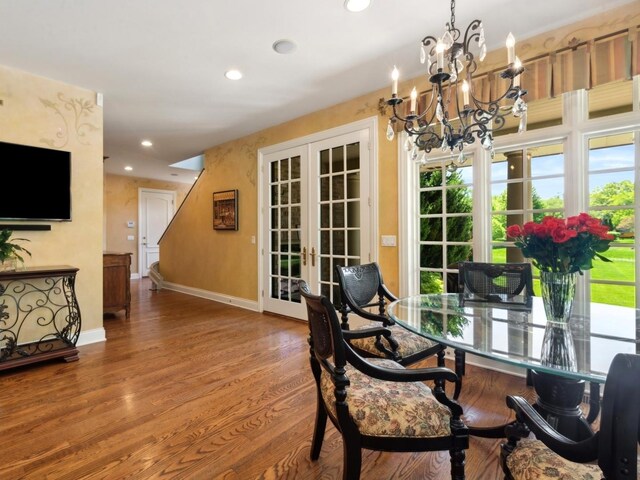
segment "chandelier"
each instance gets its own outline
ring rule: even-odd
[[[455,0],[451,0],[451,18],[441,38],[425,36],[420,43],[420,62],[426,65],[427,76],[432,86],[431,100],[421,112],[416,111],[418,92],[414,86],[410,96],[410,110],[403,116],[398,110],[403,101],[397,94],[399,73],[395,66],[392,75],[392,97],[385,103],[394,109],[387,130],[387,138],[393,141],[396,122],[400,122],[408,136],[405,146],[413,160],[425,160],[425,155],[435,148],[440,148],[443,152],[450,151],[452,155],[459,152],[457,163],[464,163],[463,146],[479,140],[483,148],[493,153],[493,132],[503,127],[505,123],[505,116],[511,113],[520,120],[519,131],[523,131],[526,125],[527,106],[522,98],[527,92],[520,88],[520,74],[525,70],[515,53],[515,40],[511,32],[506,40],[508,65],[499,75],[510,83],[502,95],[493,99],[478,98],[474,91],[473,77],[478,67],[478,63],[484,60],[487,50],[482,22],[478,19],[471,22],[462,36],[461,31],[455,27]],[[512,104],[501,106],[501,102]]]

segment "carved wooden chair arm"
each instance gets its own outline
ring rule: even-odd
[[[519,396],[507,396],[506,401],[508,407],[515,411],[517,421],[525,424],[528,429],[541,441],[550,449],[570,461],[583,463],[597,460],[598,454],[598,432],[592,437],[582,441],[576,442],[566,437],[559,433],[529,404],[527,400]]]

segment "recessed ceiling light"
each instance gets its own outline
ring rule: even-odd
[[[242,78],[242,73],[238,70],[230,70],[226,72],[225,71],[225,76],[227,79],[234,80],[238,80]]]
[[[272,46],[273,50],[280,54],[289,54],[296,50],[296,44],[290,40],[283,39],[275,42]]]
[[[128,171],[132,171],[133,169],[134,168],[130,166],[126,166],[125,165],[124,170]]]
[[[345,0],[344,6],[348,11],[353,12],[359,12],[364,10],[370,6],[371,0]]]
[[[146,147],[150,147],[154,144],[149,140],[143,140],[142,142],[141,140],[141,145]]]

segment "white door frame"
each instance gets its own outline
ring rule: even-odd
[[[172,203],[173,207],[172,218],[176,212],[177,192],[173,190],[154,189],[152,188],[139,187],[138,190],[138,236],[137,240],[138,248],[138,279],[143,277],[144,260],[143,257],[144,250],[142,240],[143,233],[142,216],[142,197],[144,192],[170,194],[172,195]]]
[[[368,118],[316,133],[259,149],[257,157],[258,187],[257,201],[258,221],[257,263],[258,267],[258,308],[260,312],[264,311],[263,295],[264,291],[264,270],[263,266],[264,244],[263,236],[265,203],[264,196],[264,177],[267,173],[264,169],[264,155],[324,140],[341,135],[368,128],[369,134],[370,166],[370,208],[369,223],[371,261],[377,261],[378,253],[378,195],[378,116],[368,117]]]

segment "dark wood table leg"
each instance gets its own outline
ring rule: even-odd
[[[458,376],[458,379],[455,384],[455,388],[453,396],[454,399],[457,400],[459,396],[461,390],[462,382],[462,378],[465,373],[465,352],[461,350],[454,350],[455,360],[455,371]]]
[[[583,398],[585,387],[584,381],[567,378],[532,370],[533,385],[538,397],[533,406],[553,428],[565,436],[575,441],[580,441],[591,437],[594,433],[588,421],[584,416],[580,408]]]

